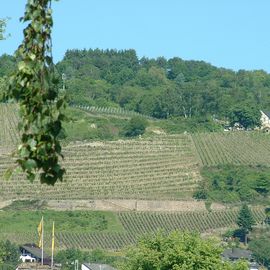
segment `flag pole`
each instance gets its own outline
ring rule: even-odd
[[[42,237],[41,235],[42,239],[41,238],[42,244],[41,242],[42,246],[42,254],[41,263],[43,266],[44,259],[44,255],[43,246],[44,242],[43,244],[44,238],[44,224],[43,215],[42,218]]]
[[[52,250],[51,265],[52,270],[53,268],[53,263],[54,257],[53,259],[54,253],[54,221],[53,221],[52,236]]]

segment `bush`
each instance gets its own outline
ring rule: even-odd
[[[144,134],[146,128],[148,124],[148,123],[146,119],[138,116],[134,116],[136,117],[132,117],[129,122],[124,129],[124,135],[128,137],[132,137]]]
[[[206,193],[208,198],[214,201],[217,201],[225,203],[233,203],[242,201],[245,202],[258,202],[259,200],[267,202],[270,189],[269,179],[270,175],[270,169],[267,167],[246,166],[228,165],[221,165],[214,167],[204,167],[200,170],[204,180],[202,186]],[[194,195],[195,198],[199,198],[204,195],[201,191],[200,187]]]
[[[253,253],[253,255],[258,262],[269,268],[270,266],[270,241],[267,236],[266,238],[265,236],[253,240],[249,243],[249,247],[250,249]]]
[[[17,265],[19,257],[19,248],[8,240],[6,241],[0,241],[0,265],[4,264],[9,265],[14,267]]]
[[[203,189],[198,189],[200,190],[195,191],[193,195],[193,199],[194,198],[198,200],[206,200],[207,198],[207,191]]]

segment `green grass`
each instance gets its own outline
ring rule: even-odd
[[[67,117],[68,121],[64,123],[64,126],[66,138],[65,141],[97,140],[110,140],[120,138],[124,127],[127,123],[129,119],[124,119],[113,117],[108,116],[110,115],[97,115],[95,116],[88,113],[79,109],[68,107],[65,112]]]
[[[11,210],[15,211],[22,210],[41,210],[46,208],[47,204],[45,201],[37,200],[17,200],[15,201],[14,201],[9,205],[3,208],[2,209],[2,210],[7,211]]]
[[[79,233],[86,232],[84,233],[96,232],[119,232],[123,231],[122,225],[119,221],[117,216],[112,212],[90,211],[55,211],[51,210],[31,211],[24,210],[17,211],[9,210],[5,210],[0,212],[0,233],[28,233],[35,232],[40,221],[42,216],[44,217],[45,230],[50,231],[51,226],[53,221],[55,221],[56,230],[63,232]]]

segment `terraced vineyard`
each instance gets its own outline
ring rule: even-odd
[[[203,133],[191,135],[195,144],[200,157],[204,165],[209,166],[213,166],[221,164],[248,165],[259,165],[270,166],[270,144],[269,135],[259,132],[245,132],[239,131],[241,132],[215,133]]]
[[[132,140],[89,143],[72,143],[64,148],[65,159],[63,163],[67,170],[65,179],[65,183],[59,183],[54,187],[41,186],[37,181],[32,184],[25,180],[22,175],[15,175],[12,181],[0,181],[0,196],[1,200],[10,199],[33,199],[37,198],[50,199],[81,199],[104,198],[178,198],[190,195],[201,178],[199,172],[199,161],[196,156],[193,143],[190,136],[186,135],[179,135],[177,136],[163,136],[151,139]],[[18,122],[18,117],[16,111],[16,105],[8,104],[0,104],[0,124],[2,128],[0,130],[0,180],[6,169],[13,165],[12,159],[8,155],[18,138],[16,127]]]
[[[2,176],[6,169],[14,164],[11,157],[7,155],[14,146],[18,138],[16,127],[18,120],[15,105],[1,104],[0,111],[0,200],[20,199],[65,200],[114,199],[166,199],[171,200],[189,198],[201,179],[200,172],[202,165],[211,166],[221,164],[270,165],[270,144],[268,135],[254,132],[209,133],[201,134],[162,135],[150,138],[121,141],[91,142],[84,142],[70,143],[64,147],[65,159],[63,163],[67,170],[64,183],[58,183],[53,187],[43,186],[36,180],[33,184],[27,181],[22,174],[15,175],[11,181],[4,181]],[[176,212],[172,213],[158,212],[123,212],[115,213],[122,227],[121,231],[88,231],[81,232],[57,231],[56,236],[57,248],[65,248],[76,247],[85,249],[98,248],[116,250],[135,242],[138,237],[145,233],[162,229],[169,231],[177,229],[194,230],[205,232],[226,227],[235,226],[235,221],[238,213],[237,209],[228,210]],[[0,239],[9,239],[18,243],[35,242],[37,238],[35,230],[21,233],[0,231]],[[259,224],[264,218],[264,209],[252,208],[255,219]],[[50,234],[45,234],[45,244],[50,247]]]
[[[65,159],[63,163],[67,170],[65,179],[65,183],[57,183],[55,187],[41,186],[37,181],[32,184],[24,179],[21,175],[16,175],[12,181],[0,181],[0,196],[4,199],[28,198],[33,199],[81,199],[104,198],[134,198],[171,199],[182,198],[189,195],[196,187],[201,178],[199,172],[199,161],[196,157],[193,144],[189,135],[178,135],[176,136],[162,136],[151,139],[142,139],[126,141],[114,141],[94,143],[86,143],[70,144],[64,148]],[[0,156],[0,176],[12,163],[10,157]]]
[[[84,249],[103,248],[101,249],[117,250],[133,243],[142,235],[149,232],[153,232],[162,229],[168,232],[177,229],[205,232],[228,227],[234,227],[238,212],[237,208],[231,210],[227,210],[207,212],[208,211],[188,212],[167,213],[147,212],[119,212],[117,215],[124,229],[123,232],[85,232],[81,233],[64,231],[62,232],[56,231],[56,245],[57,249],[72,248],[72,247]],[[37,232],[9,233],[0,232],[0,239],[9,239],[13,242],[19,243],[32,242],[37,242]],[[264,212],[262,208],[253,208],[252,211],[256,222],[259,223],[265,218]],[[45,245],[48,249],[50,246],[50,233],[45,233]]]
[[[83,105],[78,105],[74,104],[70,107],[78,108],[80,109],[91,113],[100,115],[101,114],[113,116],[123,117],[126,118],[130,118],[135,116],[139,116],[153,120],[155,118],[149,117],[151,116],[144,115],[134,111],[129,111],[122,108],[104,107],[99,107]]]
[[[18,140],[19,136],[18,135],[18,123],[19,119],[16,105],[12,104],[0,104],[0,146],[6,146],[15,144]]]
[[[215,229],[235,226],[235,222],[237,218],[239,211],[237,208],[232,210],[206,211],[190,212],[162,213],[154,212],[150,213],[144,212],[139,212],[135,213],[129,212],[122,212],[118,214],[121,222],[126,230],[134,234],[141,234],[158,230],[158,229],[162,229],[166,231],[178,230],[188,230],[195,231],[204,232]],[[255,220],[259,223],[264,219],[265,215],[263,209],[259,208],[253,208],[252,212]]]

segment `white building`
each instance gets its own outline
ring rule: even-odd
[[[270,112],[262,111],[261,112],[261,129],[266,130],[264,131],[269,132],[270,130]]]

